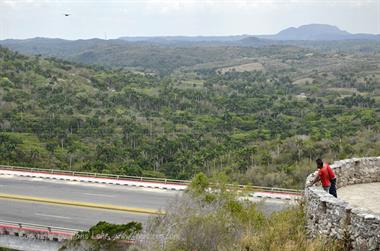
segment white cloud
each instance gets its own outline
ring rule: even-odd
[[[104,37],[104,33],[114,37],[129,35],[168,35],[247,34],[261,34],[274,33],[284,28],[311,23],[326,23],[334,25],[351,32],[362,32],[379,33],[380,5],[376,5],[380,0],[0,0],[0,38],[47,36],[48,37],[61,37],[73,39],[80,37]],[[72,13],[71,17],[67,18],[61,14],[67,12]]]
[[[375,6],[378,0],[138,0],[124,1],[110,0],[115,4],[119,3],[139,5],[151,12],[166,14],[173,12],[192,12],[201,10],[216,11],[230,11],[231,9],[240,10],[252,10],[278,8],[291,7],[308,6],[312,7],[319,6],[331,6],[352,7]]]
[[[236,6],[253,7],[269,5],[271,6],[276,5],[286,5],[299,4],[303,5],[314,4],[322,5],[331,4],[354,5],[365,5],[370,4],[377,3],[377,0],[142,0],[138,1],[124,1],[127,2],[140,3],[149,5],[164,6],[171,8],[176,9],[180,6],[185,7],[195,7],[208,6],[212,7],[221,6]]]
[[[33,6],[54,5],[58,4],[75,6],[76,5],[92,5],[101,4],[105,6],[109,5],[120,6],[136,5],[137,4],[150,9],[159,10],[163,12],[178,11],[185,9],[191,10],[195,9],[214,8],[218,9],[239,8],[281,7],[285,5],[287,6],[292,5],[333,5],[356,6],[372,5],[377,3],[378,0],[0,0],[0,5],[4,5],[12,7],[23,6]]]
[[[57,3],[59,3],[59,1],[55,0],[0,0],[0,5],[12,7],[13,8],[18,7],[39,6],[47,5]]]

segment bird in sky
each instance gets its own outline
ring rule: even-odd
[[[68,13],[65,13],[64,16],[67,16],[65,17],[72,15]]]

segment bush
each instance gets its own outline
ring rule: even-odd
[[[301,203],[279,212],[274,213],[267,217],[256,209],[256,205],[249,201],[243,201],[231,193],[217,189],[211,194],[202,187],[206,182],[201,173],[193,179],[192,190],[172,202],[166,210],[166,214],[153,219],[148,223],[143,233],[137,236],[136,250],[195,250],[199,251],[242,250],[248,251],[255,250],[266,250],[270,251],[297,250],[333,251],[344,250],[340,244],[335,241],[323,239],[309,240],[306,235],[304,209]],[[212,200],[207,199],[212,196]]]
[[[129,240],[142,230],[142,224],[133,221],[126,224],[113,224],[101,221],[87,231],[83,231],[78,233],[74,236],[74,239],[79,240],[99,239],[104,240]]]
[[[143,172],[140,166],[136,165],[127,165],[123,167],[124,170],[124,174],[128,176],[142,176]]]
[[[128,250],[135,235],[141,232],[142,228],[142,224],[133,221],[126,224],[113,224],[101,221],[87,231],[78,232],[73,238],[72,240],[65,240],[59,251],[70,250],[111,250],[115,251],[122,250]]]
[[[208,178],[203,172],[196,174],[192,180],[190,187],[190,190],[196,194],[200,194],[204,193],[207,188],[209,187],[209,183]]]

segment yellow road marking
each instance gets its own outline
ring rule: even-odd
[[[119,206],[108,204],[101,204],[85,202],[74,201],[54,199],[43,198],[28,196],[21,195],[7,194],[0,193],[0,198],[7,199],[38,202],[52,204],[64,205],[81,207],[85,207],[103,209],[119,211],[132,212],[132,213],[153,214],[165,214],[162,212],[157,210],[141,208],[128,207],[124,206]]]

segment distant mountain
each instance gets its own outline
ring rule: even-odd
[[[310,24],[306,25],[303,25],[297,28],[293,27],[285,29],[274,35],[244,35],[222,36],[149,36],[121,37],[118,39],[131,42],[146,42],[162,44],[185,43],[238,43],[243,42],[243,44],[251,43],[262,44],[265,42],[272,43],[267,40],[295,41],[293,40],[314,41],[350,40],[380,40],[380,35],[360,33],[361,34],[353,34],[338,28],[338,27],[326,24]],[[260,39],[266,39],[266,41],[258,40]]]
[[[14,39],[0,40],[0,45],[8,48],[14,50],[18,51],[25,54],[33,55],[40,54],[44,56],[49,56],[60,57],[68,59],[72,56],[85,51],[91,50],[95,50],[97,51],[109,48],[110,47],[120,46],[126,44],[126,41],[116,40],[88,39],[86,40],[81,39],[77,40],[68,40],[60,39],[44,38],[36,37],[38,38],[24,39]]]
[[[339,38],[351,35],[349,32],[341,30],[338,27],[329,25],[321,24],[311,24],[309,25],[304,25],[297,28],[292,27],[285,29],[281,31],[276,35],[284,40],[330,40],[335,38]]]
[[[268,39],[259,38],[256,36],[248,36],[238,41],[235,41],[234,44],[242,46],[251,46],[258,47],[262,46],[279,44],[282,42],[280,41],[276,41]]]
[[[290,40],[319,41],[344,40],[380,40],[380,35],[361,33],[363,34],[352,34],[346,31],[342,30],[335,26],[324,24],[310,24],[306,25],[303,25],[297,28],[292,27],[285,29],[274,35],[260,35],[256,37],[274,40],[281,40],[285,41]]]
[[[142,42],[163,43],[193,43],[216,42],[236,42],[248,37],[250,36],[248,35],[233,35],[231,36],[140,36],[128,37],[128,36],[118,38],[121,40],[132,42]]]
[[[191,67],[200,64],[211,63],[220,64],[218,63],[234,60],[241,60],[241,58],[250,58],[259,53],[255,50],[262,45],[257,42],[263,40],[251,38],[249,43],[243,45],[240,38],[235,42],[220,42],[221,37],[218,37],[216,42],[210,41],[201,41],[205,38],[197,38],[198,42],[190,42],[186,37],[186,41],[166,40],[162,40],[138,41],[131,42],[120,39],[110,40],[93,39],[83,40],[65,40],[59,39],[39,38],[20,40],[0,40],[0,46],[2,46],[21,53],[31,55],[41,55],[44,57],[55,57],[73,62],[84,64],[100,65],[108,67],[125,67],[152,72],[157,72],[161,74],[165,74],[181,67]]]
[[[307,49],[313,49],[338,52],[347,51],[354,51],[368,53],[375,51],[380,52],[380,36],[371,34],[352,34],[330,25],[312,24],[298,27],[285,29],[274,35],[263,35],[259,36],[245,35],[223,36],[173,36],[151,37],[124,37],[119,39],[105,40],[100,39],[70,40],[43,38],[37,38],[18,40],[12,39],[0,40],[0,46],[26,54],[33,55],[41,55],[45,57],[55,57],[78,63],[99,65],[106,66],[127,67],[167,73],[181,67],[192,67],[199,64],[213,63],[217,64],[221,62],[230,61],[237,59],[253,57],[265,50],[273,50],[273,47],[301,47]]]

